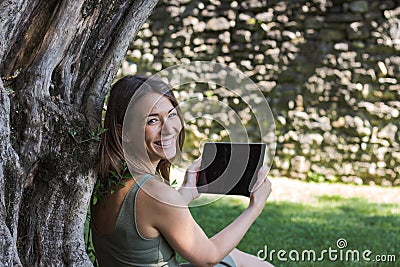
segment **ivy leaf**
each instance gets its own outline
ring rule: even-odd
[[[123,174],[122,178],[127,179],[132,178],[132,175],[129,173],[128,173],[124,175]]]
[[[113,177],[118,178],[119,178],[119,174],[118,173],[114,171],[110,171],[110,173]]]

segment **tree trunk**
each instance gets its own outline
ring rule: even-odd
[[[0,0],[0,195],[0,266],[87,266],[92,264],[85,252],[84,237],[84,224],[90,197],[96,176],[97,128],[100,122],[104,97],[124,56],[129,44],[156,4],[156,0],[78,0],[70,1],[48,0]]]

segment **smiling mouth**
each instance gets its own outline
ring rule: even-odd
[[[175,138],[170,138],[168,139],[156,141],[154,143],[156,146],[164,148],[167,148],[172,146],[175,145]]]

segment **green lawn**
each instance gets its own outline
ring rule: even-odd
[[[276,266],[400,266],[400,204],[385,204],[369,203],[366,199],[356,198],[344,198],[336,196],[319,196],[313,204],[306,204],[287,202],[268,202],[263,212],[240,243],[237,248],[256,255],[259,250],[265,250],[266,244],[268,254],[273,250],[277,251],[272,256],[272,263]],[[242,201],[234,198],[226,197],[226,198],[205,206],[191,208],[191,211],[197,222],[201,225],[208,236],[212,236],[237,217],[247,207]],[[304,250],[314,250],[318,259],[323,250],[329,250],[329,246],[333,250],[338,250],[336,254],[332,251],[332,259],[337,254],[338,260],[330,261],[328,252],[324,253],[324,261],[301,261],[301,255]],[[366,262],[361,259],[363,250],[371,250],[369,258],[374,259],[376,255],[395,255],[397,262],[388,263]],[[299,254],[299,261],[290,261],[289,254],[291,250],[296,250]],[[349,259],[355,258],[356,254],[352,254],[354,250],[359,250],[360,262],[345,261],[347,253]],[[347,246],[339,250],[336,241],[341,238],[347,240]],[[278,250],[285,250],[287,254],[281,256],[288,261],[282,261],[277,258]],[[291,253],[291,257],[296,258],[296,251]],[[340,261],[340,253],[342,253],[342,261]],[[264,252],[259,255],[264,257]]]
[[[271,262],[276,266],[400,266],[400,204],[383,204],[371,203],[361,198],[344,198],[338,195],[330,196],[324,195],[316,198],[314,203],[308,204],[278,201],[269,201],[260,217],[255,222],[237,248],[256,255],[259,250],[265,250],[266,245],[268,254],[275,250]],[[207,205],[191,208],[191,212],[196,220],[204,230],[208,236],[212,236],[236,218],[246,207],[242,200],[230,197],[227,197]],[[343,260],[330,261],[328,251],[324,255],[324,261],[301,261],[301,255],[306,250],[314,250],[318,259],[323,250],[329,249],[338,250],[332,257],[337,256],[339,260],[341,252]],[[397,261],[389,263],[366,262],[361,259],[363,250],[371,250],[369,258],[374,259],[376,255],[395,255]],[[346,253],[349,259],[354,258],[356,254],[352,254],[355,249],[360,252],[360,262],[346,261]],[[336,241],[341,238],[346,240],[347,246],[339,250]],[[285,250],[286,254],[282,255],[287,261],[278,260],[277,255],[278,250]],[[290,261],[289,252],[294,259],[298,251],[300,261]],[[259,255],[264,257],[264,252]]]

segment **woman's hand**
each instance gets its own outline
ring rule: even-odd
[[[254,210],[255,211],[257,216],[261,213],[265,205],[265,203],[270,194],[272,190],[271,185],[271,183],[267,177],[267,168],[263,165],[258,172],[258,177],[256,182],[254,186],[253,187],[250,197],[250,201],[248,209]]]
[[[188,205],[193,199],[194,199],[198,198],[200,194],[199,193],[196,186],[197,182],[198,172],[200,169],[201,161],[201,157],[199,157],[199,158],[195,160],[187,170],[185,176],[182,186],[178,191],[181,193],[182,197],[186,200]]]

